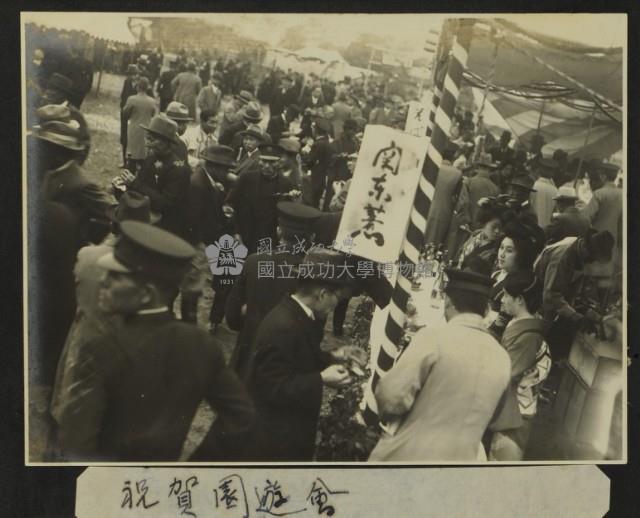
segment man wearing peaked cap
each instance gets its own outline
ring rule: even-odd
[[[122,180],[129,190],[138,192],[150,198],[152,210],[161,214],[160,227],[181,237],[186,237],[188,232],[186,217],[187,213],[188,194],[191,171],[187,163],[177,157],[175,153],[175,146],[178,140],[176,123],[161,113],[152,118],[148,126],[142,126],[146,133],[145,140],[147,155],[138,174],[134,175],[127,171],[123,173]]]
[[[244,245],[249,249],[249,253],[256,252],[258,241],[262,239],[270,239],[275,243],[277,236],[277,211],[276,206],[278,201],[295,199],[299,194],[290,178],[283,176],[282,148],[269,144],[263,144],[260,148],[260,160],[258,166],[241,173],[236,184],[229,197],[228,202],[234,209],[236,227],[242,239]]]
[[[253,421],[253,406],[242,384],[225,365],[223,353],[205,332],[190,324],[177,321],[167,307],[195,250],[188,243],[165,231],[143,223],[128,221],[121,224],[122,236],[113,250],[97,261],[106,271],[99,296],[101,310],[125,317],[117,336],[110,333],[86,344],[79,352],[78,364],[82,365],[57,415],[59,448],[63,459],[79,461],[177,461],[197,408],[204,398],[219,414],[211,434],[218,449],[212,454],[217,461],[225,458],[227,440],[237,434],[245,432]]]
[[[283,138],[276,143],[283,149],[282,162],[282,173],[284,177],[290,179],[296,189],[302,191],[302,174],[300,168],[300,156],[301,146],[300,141],[294,138]]]
[[[250,360],[248,385],[259,415],[246,454],[247,460],[276,461],[311,461],[314,455],[317,426],[324,387],[343,387],[353,382],[345,366],[338,364],[335,356],[319,349],[322,338],[321,325],[342,297],[350,296],[350,289],[342,278],[338,277],[346,256],[334,251],[310,249],[304,260],[305,274],[301,274],[294,292],[284,296],[259,324],[254,341],[255,351]]]
[[[80,249],[73,269],[77,307],[75,318],[69,331],[58,363],[51,405],[51,414],[57,421],[63,413],[69,397],[73,397],[74,383],[83,366],[77,361],[87,343],[116,330],[121,323],[121,317],[106,313],[98,307],[98,295],[104,271],[97,263],[100,258],[113,250],[120,233],[119,224],[124,221],[139,221],[144,223],[157,222],[157,216],[150,213],[150,203],[148,197],[132,192],[122,194],[119,202],[109,213],[112,223],[112,232],[98,245],[90,245]]]
[[[394,436],[384,433],[368,459],[374,461],[476,461],[482,437],[509,382],[511,369],[509,355],[487,331],[482,320],[486,313],[492,281],[489,277],[468,271],[447,269],[444,292],[446,325],[419,330],[392,369],[385,374],[376,388],[375,395],[381,417],[385,422],[401,422]],[[453,400],[450,394],[457,394]]]
[[[567,186],[561,186],[558,190],[558,195],[554,197],[555,205],[555,211],[548,226],[544,230],[547,244],[551,244],[570,236],[579,237],[585,235],[591,225],[589,220],[577,210],[576,203],[578,197],[574,188]]]

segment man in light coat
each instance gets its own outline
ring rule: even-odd
[[[531,204],[533,209],[536,214],[539,226],[543,229],[548,226],[551,221],[555,204],[555,199],[558,194],[558,190],[554,182],[553,178],[558,168],[558,164],[554,159],[542,158],[537,163],[537,171],[540,177],[534,182],[533,189],[536,191],[531,194]]]
[[[190,117],[195,120],[196,116],[196,103],[197,97],[202,87],[202,80],[196,73],[196,68],[194,63],[188,63],[186,71],[179,74],[173,79],[171,84],[174,89],[174,100],[180,102],[188,107]]]
[[[488,332],[483,324],[491,286],[490,278],[476,273],[449,269],[447,273],[449,281],[445,291],[445,314],[447,325],[425,328],[417,332],[394,366],[380,381],[375,392],[380,417],[389,426],[371,454],[369,461],[477,461],[482,437],[507,387],[510,376],[510,360],[508,354]]]
[[[154,99],[147,94],[149,83],[146,77],[141,77],[136,86],[137,93],[127,99],[126,103],[122,111],[122,116],[128,121],[127,138],[127,152],[136,168],[141,166],[146,156],[145,139],[145,131],[140,125],[148,125],[155,113],[156,107]],[[129,163],[129,167],[133,166]]]

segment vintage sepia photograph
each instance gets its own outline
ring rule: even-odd
[[[23,170],[25,457],[26,465],[245,463],[478,464],[625,463],[627,458],[627,149],[627,19],[625,14],[420,14],[21,12]]]

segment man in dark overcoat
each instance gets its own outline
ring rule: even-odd
[[[328,137],[331,126],[331,124],[327,119],[321,118],[317,118],[312,125],[314,140],[308,155],[303,159],[306,166],[311,172],[312,207],[319,208],[320,201],[327,188],[327,180],[333,160],[334,152]],[[326,210],[330,201],[325,193],[325,199],[323,203],[324,210]]]
[[[279,162],[284,152],[281,147],[272,145],[263,145],[259,147],[260,153],[260,168],[249,170],[239,175],[237,184],[230,194],[228,201],[235,211],[235,223],[243,243],[247,247],[250,254],[257,250],[258,241],[269,237],[272,242],[276,241],[277,214],[276,207],[278,201],[282,201],[299,195],[299,191],[295,190],[291,180],[283,176]]]
[[[324,385],[339,388],[347,385],[352,381],[345,366],[337,364],[333,355],[321,350],[322,328],[318,323],[324,320],[341,298],[350,296],[352,290],[336,272],[345,261],[343,254],[325,249],[312,249],[299,268],[306,264],[304,277],[300,278],[295,293],[285,297],[270,311],[259,325],[255,340],[255,354],[250,360],[248,385],[258,413],[258,418],[246,451],[247,459],[265,461],[312,461],[314,456],[317,427]],[[334,265],[334,274],[330,273],[326,265]]]
[[[97,261],[106,271],[98,298],[102,311],[123,315],[126,321],[117,333],[101,337],[86,344],[77,360],[76,378],[68,391],[58,419],[57,439],[63,459],[73,461],[127,461],[132,462],[177,461],[198,406],[204,399],[216,410],[217,418],[214,424],[218,450],[213,457],[219,460],[226,459],[225,441],[248,430],[254,419],[254,409],[246,390],[232,371],[226,367],[223,354],[207,333],[192,324],[176,321],[169,309],[168,305],[195,252],[187,242],[163,230],[142,222],[127,221],[120,223],[121,237],[112,250]]]
[[[121,179],[128,189],[150,197],[152,210],[161,214],[162,218],[158,226],[181,237],[186,237],[188,232],[187,218],[188,196],[190,182],[191,170],[187,163],[177,158],[175,151],[178,140],[176,123],[164,115],[160,114],[152,118],[148,126],[142,126],[146,132],[145,141],[147,155],[140,170],[136,176],[125,170]]]
[[[273,243],[271,249],[248,256],[241,275],[237,278],[226,305],[225,317],[230,328],[239,332],[237,343],[230,360],[230,365],[244,381],[247,377],[249,360],[252,351],[251,346],[258,326],[264,317],[285,295],[293,292],[297,284],[297,267],[304,259],[306,249],[310,248],[313,237],[313,225],[321,214],[317,209],[294,202],[284,201],[277,203],[279,244]],[[271,268],[271,272],[260,272],[263,267]]]

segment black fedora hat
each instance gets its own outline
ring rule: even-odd
[[[158,222],[161,218],[160,214],[151,211],[150,198],[135,191],[126,191],[120,198],[119,203],[107,209],[107,216],[113,221],[118,223],[129,220],[137,221],[154,224]]]
[[[228,167],[233,167],[236,165],[234,151],[231,147],[217,144],[211,144],[204,149],[200,156],[205,161]]]
[[[166,140],[173,142],[178,142],[177,132],[178,128],[176,122],[172,120],[165,115],[159,114],[152,118],[148,126],[140,123],[140,127],[149,132]]]

